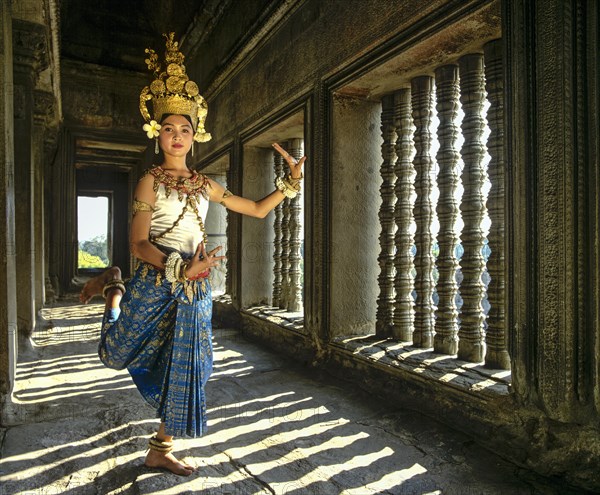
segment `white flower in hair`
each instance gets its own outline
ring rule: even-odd
[[[156,120],[151,120],[149,124],[144,124],[143,126],[143,130],[146,131],[147,135],[149,139],[152,139],[159,136],[159,131],[161,127],[162,126],[155,121]]]

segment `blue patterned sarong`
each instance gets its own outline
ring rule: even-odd
[[[126,283],[127,291],[120,302],[120,312],[107,310],[104,316],[99,347],[100,360],[109,368],[121,369],[127,368],[135,384],[146,401],[157,410],[157,417],[164,421],[166,435],[200,437],[206,430],[206,408],[204,387],[211,373],[213,360],[211,319],[212,313],[212,300],[209,279],[202,279],[187,284],[187,292],[184,283],[176,282],[172,284],[161,277],[155,268],[145,263],[140,263],[132,279]],[[189,290],[192,283],[195,290]]]

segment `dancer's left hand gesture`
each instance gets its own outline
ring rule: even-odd
[[[302,178],[302,167],[306,159],[306,155],[297,160],[292,156],[277,143],[273,143],[272,145],[282,156],[286,161],[290,169],[290,176],[294,179],[298,179]]]

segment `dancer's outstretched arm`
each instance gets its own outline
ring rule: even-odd
[[[230,210],[246,215],[259,218],[263,218],[285,199],[284,193],[277,189],[265,197],[257,201],[252,200],[229,193],[222,185],[215,181],[209,179],[211,187],[210,200],[216,202],[220,203]],[[300,179],[302,176],[302,167],[306,159],[306,155],[297,160],[288,153],[276,143],[272,145],[285,159],[290,169],[290,175],[292,179]]]

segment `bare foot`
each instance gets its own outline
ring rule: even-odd
[[[121,271],[117,266],[113,266],[97,276],[87,281],[80,293],[79,298],[82,303],[86,304],[91,300],[93,296],[101,294],[105,284],[112,280],[121,278]]]
[[[145,466],[153,468],[165,468],[177,475],[187,476],[191,475],[195,468],[188,464],[177,460],[172,453],[163,454],[163,453],[153,450],[149,450],[145,460]]]

